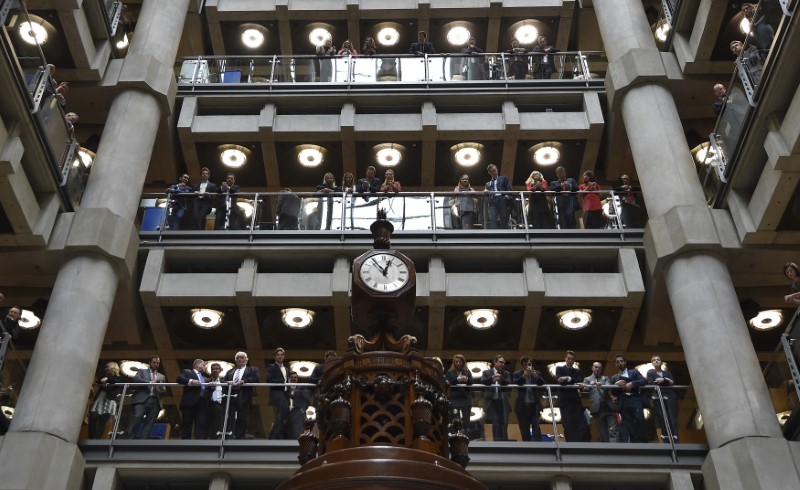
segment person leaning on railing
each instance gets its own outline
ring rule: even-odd
[[[5,317],[0,320],[0,337],[4,335],[9,335],[12,340],[16,340],[18,338],[20,331],[19,321],[21,314],[21,308],[13,305],[8,311]]]
[[[538,229],[549,229],[554,228],[550,200],[546,193],[548,189],[548,184],[540,171],[533,171],[526,181],[527,190],[530,192],[528,206],[528,224],[531,228]]]
[[[399,181],[395,180],[395,175],[393,170],[387,169],[385,173],[385,178],[380,188],[380,192],[391,193],[398,193],[402,191],[402,187]]]
[[[749,77],[754,85],[759,85],[761,74],[761,59],[757,49],[754,45],[750,44],[746,49],[741,41],[736,40],[731,42],[729,46],[731,51],[736,57],[740,57]]]
[[[460,417],[465,427],[470,423],[471,401],[471,394],[468,388],[462,387],[456,387],[456,385],[462,385],[471,386],[473,382],[472,375],[466,365],[466,360],[464,356],[460,354],[456,354],[453,358],[450,369],[444,373],[446,382],[451,386],[450,391],[449,399],[451,411],[456,417]]]
[[[505,53],[509,55],[509,68],[515,80],[525,80],[528,72],[528,50],[520,45],[519,41],[515,37],[511,42],[511,48]]]
[[[535,65],[534,70],[534,77],[538,79],[549,79],[556,70],[554,54],[560,51],[548,43],[548,39],[544,36],[539,36],[538,43],[534,48],[532,52],[538,56],[533,60]]]
[[[581,204],[583,213],[583,223],[585,229],[598,229],[603,228],[602,204],[600,194],[592,191],[599,191],[600,187],[595,180],[594,172],[587,170],[582,177],[583,182],[579,187],[580,191],[586,191],[580,195]]]
[[[784,296],[784,299],[787,303],[800,304],[800,269],[796,263],[792,262],[787,262],[783,267],[784,275],[791,281],[791,293]]]
[[[453,206],[453,213],[460,222],[460,229],[473,229],[475,220],[475,211],[476,209],[473,195],[466,195],[464,196],[455,196]],[[454,192],[475,192],[469,182],[469,177],[466,173],[460,177],[458,185],[454,187]]]
[[[97,389],[88,417],[88,435],[90,439],[95,439],[102,438],[107,423],[111,415],[116,413],[125,380],[120,374],[120,366],[115,362],[108,362],[104,368],[104,375],[96,381]]]
[[[678,407],[676,393],[668,387],[675,384],[673,376],[671,372],[663,369],[662,362],[659,355],[654,355],[651,359],[653,368],[646,373],[647,384],[660,386],[660,391],[666,412],[662,411],[661,402],[657,397],[653,397],[656,410],[658,414],[662,430],[662,439],[666,440],[668,436],[666,428],[667,423],[672,434],[673,442],[678,443]]]
[[[178,183],[173,185],[165,190],[169,194],[168,215],[168,229],[177,231],[181,229],[181,222],[188,208],[188,204],[186,196],[182,196],[179,194],[188,194],[193,192],[188,174],[183,174],[179,179]]]

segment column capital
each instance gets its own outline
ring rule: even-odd
[[[667,78],[667,70],[664,65],[661,54],[657,49],[647,48],[635,48],[626,52],[619,57],[609,62],[606,77],[605,85],[609,102],[613,106],[621,95],[631,88],[644,83],[664,82]]]
[[[714,251],[721,251],[720,239],[716,230],[711,210],[706,206],[678,205],[658,216],[649,219],[646,229],[644,240],[645,252],[651,275],[655,274],[663,268],[664,264],[677,255],[691,251],[700,250],[705,252]]]
[[[95,253],[105,256],[117,269],[120,277],[129,277],[133,274],[138,246],[138,233],[132,221],[117,215],[105,208],[80,208],[74,215],[65,246],[66,253],[80,254],[88,252]]]
[[[144,91],[152,95],[158,102],[163,115],[171,114],[176,96],[177,88],[173,67],[166,65],[152,55],[140,55],[128,54],[122,61],[117,80],[117,86],[121,89],[131,88]]]

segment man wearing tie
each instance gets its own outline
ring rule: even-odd
[[[205,386],[206,380],[203,374],[205,363],[201,358],[193,361],[193,369],[184,369],[177,379],[177,383],[187,386],[183,391],[180,406],[182,415],[181,428],[181,439],[191,439],[193,430],[197,439],[205,439],[207,435],[207,423],[208,415],[207,404],[209,387]]]
[[[621,442],[647,442],[647,433],[644,416],[645,400],[640,391],[640,387],[647,384],[646,379],[635,369],[627,369],[627,359],[620,354],[615,357],[615,364],[619,372],[611,378],[610,383],[617,386],[616,393],[620,399],[619,408],[622,420],[622,431],[620,437]]]
[[[287,395],[287,387],[274,386],[270,388],[269,404],[273,407],[275,418],[268,439],[280,439],[283,428],[290,411],[289,402]],[[267,383],[281,384],[285,385],[288,379],[288,368],[284,365],[285,355],[285,350],[279,346],[274,352],[274,356],[275,362],[267,366]]]
[[[197,195],[191,208],[192,228],[195,230],[205,230],[206,217],[210,212],[213,206],[212,205],[211,195],[217,194],[217,187],[215,183],[210,182],[210,170],[204,166],[201,170],[201,181],[192,186],[193,190]]]
[[[160,357],[155,355],[150,358],[149,369],[140,369],[136,374],[133,380],[134,383],[147,383],[151,386],[136,386],[133,398],[133,409],[126,432],[126,438],[133,438],[137,426],[144,418],[144,425],[142,430],[141,437],[147,440],[159,412],[163,407],[161,398],[166,388],[157,385],[165,382],[165,376],[157,372],[160,365]]]
[[[508,391],[500,387],[506,386],[511,382],[509,372],[503,370],[505,363],[505,357],[497,354],[494,358],[494,367],[490,369],[483,371],[481,378],[481,384],[493,387],[484,391],[484,398],[485,412],[487,416],[492,422],[492,432],[494,441],[504,441],[508,439],[507,431],[508,415],[510,411],[510,407],[508,399]]]
[[[536,389],[529,386],[537,385],[541,386],[545,383],[540,373],[533,369],[533,364],[532,359],[528,356],[523,356],[520,360],[520,370],[513,373],[512,382],[520,386],[527,386],[527,388],[523,388],[518,391],[514,408],[516,413],[522,440],[526,441],[541,442],[541,433],[539,424],[542,407],[539,398],[540,392]]]
[[[248,359],[246,352],[236,352],[235,359],[236,367],[227,372],[224,379],[228,384],[232,385],[231,398],[228,416],[227,426],[229,431],[233,428],[233,437],[236,439],[243,439],[246,433],[249,415],[254,395],[254,391],[253,387],[245,386],[249,383],[259,383],[259,377],[258,368],[247,365]]]
[[[571,387],[558,390],[558,405],[560,409],[565,439],[569,442],[589,442],[588,428],[584,414],[584,409],[577,388]],[[565,358],[565,365],[556,367],[556,374],[557,382],[562,385],[575,385],[583,380],[579,369],[574,366],[575,354],[572,350],[567,350]]]
[[[592,363],[592,374],[583,379],[582,383],[578,383],[581,389],[589,393],[590,401],[590,412],[593,418],[596,422],[601,442],[619,442],[619,437],[616,414],[616,404],[608,395],[602,386],[610,384],[608,377],[602,375],[603,365],[599,362]]]
[[[212,439],[220,438],[222,434],[225,410],[225,406],[223,402],[223,394],[227,392],[227,389],[222,387],[224,382],[220,377],[222,370],[220,363],[212,363],[210,368],[211,376],[207,383],[209,383],[208,390],[210,391],[208,407],[209,425],[210,430],[208,436]]]
[[[487,229],[502,229],[507,228],[509,219],[509,205],[512,199],[511,195],[506,193],[513,191],[508,177],[498,175],[498,166],[491,164],[486,168],[491,180],[485,184],[485,190],[489,192],[488,215]]]

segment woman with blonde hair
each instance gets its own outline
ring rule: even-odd
[[[104,368],[104,376],[98,379],[96,383],[98,388],[90,410],[88,429],[89,438],[96,439],[102,438],[107,423],[111,415],[116,415],[117,409],[122,390],[122,384],[125,380],[120,374],[120,366],[115,362],[108,362]]]
[[[528,218],[528,224],[531,228],[538,229],[553,228],[552,216],[549,199],[546,193],[548,189],[548,185],[541,172],[534,170],[526,181],[526,187],[530,193],[529,197],[527,214]]]
[[[384,192],[388,193],[391,192],[398,193],[402,191],[401,185],[399,181],[395,180],[395,175],[393,169],[387,169],[385,173],[385,179],[382,185],[381,184],[380,192]]]

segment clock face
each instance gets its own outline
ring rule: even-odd
[[[360,277],[366,286],[377,292],[383,292],[387,293],[397,291],[407,284],[409,279],[409,270],[407,264],[399,258],[390,254],[379,253],[368,257],[362,265],[359,271]]]

